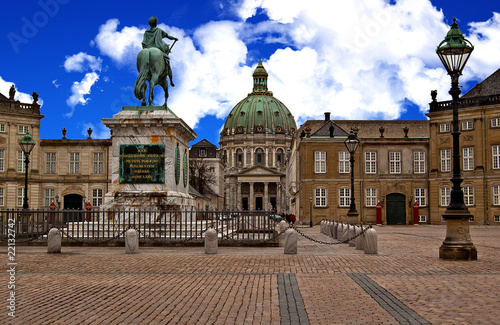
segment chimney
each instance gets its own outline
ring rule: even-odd
[[[332,113],[328,112],[326,112],[324,113],[325,117],[325,122],[330,120],[330,114]]]

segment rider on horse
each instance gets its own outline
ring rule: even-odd
[[[154,16],[147,21],[151,28],[145,31],[143,39],[142,44],[143,49],[148,48],[157,48],[163,53],[168,72],[167,73],[170,79],[170,83],[173,88],[175,86],[172,79],[172,70],[170,66],[170,62],[169,55],[170,51],[169,46],[161,39],[166,38],[176,41],[179,39],[169,35],[161,29],[157,27],[157,18]]]

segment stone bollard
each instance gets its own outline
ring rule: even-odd
[[[56,228],[51,228],[48,234],[47,249],[48,254],[49,253],[61,253],[61,232]]]
[[[325,228],[326,222],[327,221],[323,220],[320,223],[320,233],[325,234],[326,234]]]
[[[293,229],[287,229],[285,233],[284,254],[297,254],[297,234],[295,230]]]
[[[350,227],[347,223],[345,226],[344,224],[341,240],[343,242],[348,243],[347,241],[349,237],[349,229]]]
[[[356,235],[358,235],[359,235],[355,240],[356,246],[355,250],[363,250],[364,233],[360,235],[358,234],[362,233],[363,229],[362,226],[357,226],[356,229]]]
[[[343,223],[339,223],[337,229],[337,233],[336,240],[337,238],[339,242],[340,241],[342,240],[343,228],[344,227]]]
[[[356,246],[354,236],[355,238],[356,232],[356,227],[355,225],[351,225],[349,229],[349,233],[348,236],[350,240],[349,241],[349,246],[352,247]]]
[[[334,222],[329,222],[328,231],[328,236],[333,238],[334,228]]]
[[[278,225],[278,232],[281,233],[285,232],[287,228],[288,227],[286,222],[283,219]],[[283,234],[278,237],[279,243],[279,247],[283,247],[285,242],[285,234]]]
[[[205,254],[217,254],[218,252],[218,238],[217,231],[213,228],[209,228],[205,233]]]
[[[339,224],[335,221],[333,225],[333,236],[331,236],[335,239],[337,239],[337,231]]]
[[[365,236],[364,247],[365,254],[376,254],[378,253],[377,240],[377,234],[375,230],[376,229],[370,228],[365,232]]]
[[[125,249],[126,247],[125,253],[130,254],[134,254],[138,253],[139,249],[139,238],[137,230],[133,229],[128,229],[125,233]]]

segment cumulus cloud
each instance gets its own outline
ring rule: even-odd
[[[404,110],[403,103],[410,101],[418,106],[422,113],[427,112],[431,89],[437,89],[441,100],[448,99],[449,79],[435,52],[436,47],[444,38],[451,22],[446,22],[442,11],[435,8],[429,0],[400,0],[392,3],[385,0],[332,1],[316,0],[243,0],[230,3],[238,16],[239,21],[213,21],[188,32],[171,26],[158,25],[179,40],[170,56],[176,87],[170,88],[169,107],[193,127],[201,117],[211,113],[223,119],[239,100],[243,99],[252,90],[252,70],[261,57],[269,74],[269,90],[291,110],[299,124],[309,118],[316,118],[326,111],[332,111],[332,118],[347,119],[399,118]],[[459,27],[477,47],[460,82],[482,78],[492,73],[500,64],[500,50],[497,45],[500,41],[500,14],[494,14],[490,20]],[[144,27],[126,26],[120,29],[118,19],[111,19],[102,25],[93,43],[101,52],[119,65],[127,64],[135,67],[135,57],[140,50]],[[159,90],[155,92],[155,104],[163,104],[163,94]],[[262,45],[276,48],[264,57],[260,51]],[[251,16],[260,15],[257,23],[251,23]]]
[[[85,94],[86,95],[90,94],[90,91],[93,84],[99,79],[99,75],[95,72],[90,72],[85,74],[85,75],[81,82],[75,81],[71,88],[72,95],[66,101],[67,105],[71,107],[71,111],[65,115],[70,118],[73,115],[76,104],[86,105],[90,98],[85,98]]]
[[[33,101],[32,97],[30,94],[22,92],[16,87],[14,82],[7,81],[5,80],[0,76],[0,93],[6,97],[9,98],[9,92],[12,85],[16,88],[16,92],[14,98],[14,100],[18,100],[22,103],[32,103]],[[39,105],[43,105],[43,101],[41,98],[37,101]]]
[[[66,59],[64,63],[64,67],[67,72],[72,72],[74,71],[79,72],[83,72],[89,69],[93,71],[100,71],[102,64],[102,58],[97,58],[93,56],[83,52],[78,52],[80,53],[70,56],[66,56]]]

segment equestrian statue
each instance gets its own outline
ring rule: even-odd
[[[169,35],[164,31],[157,27],[157,18],[153,16],[148,21],[150,28],[145,31],[142,43],[142,50],[138,53],[137,60],[137,69],[139,73],[134,86],[134,94],[137,99],[142,100],[142,106],[146,106],[146,98],[147,80],[149,83],[149,91],[148,102],[151,107],[154,97],[153,90],[156,85],[160,85],[163,89],[165,94],[165,101],[164,106],[167,106],[168,92],[167,76],[170,80],[170,84],[173,88],[175,86],[172,79],[172,73],[169,55],[173,46],[178,39]],[[163,40],[164,37],[174,41],[170,47]]]

